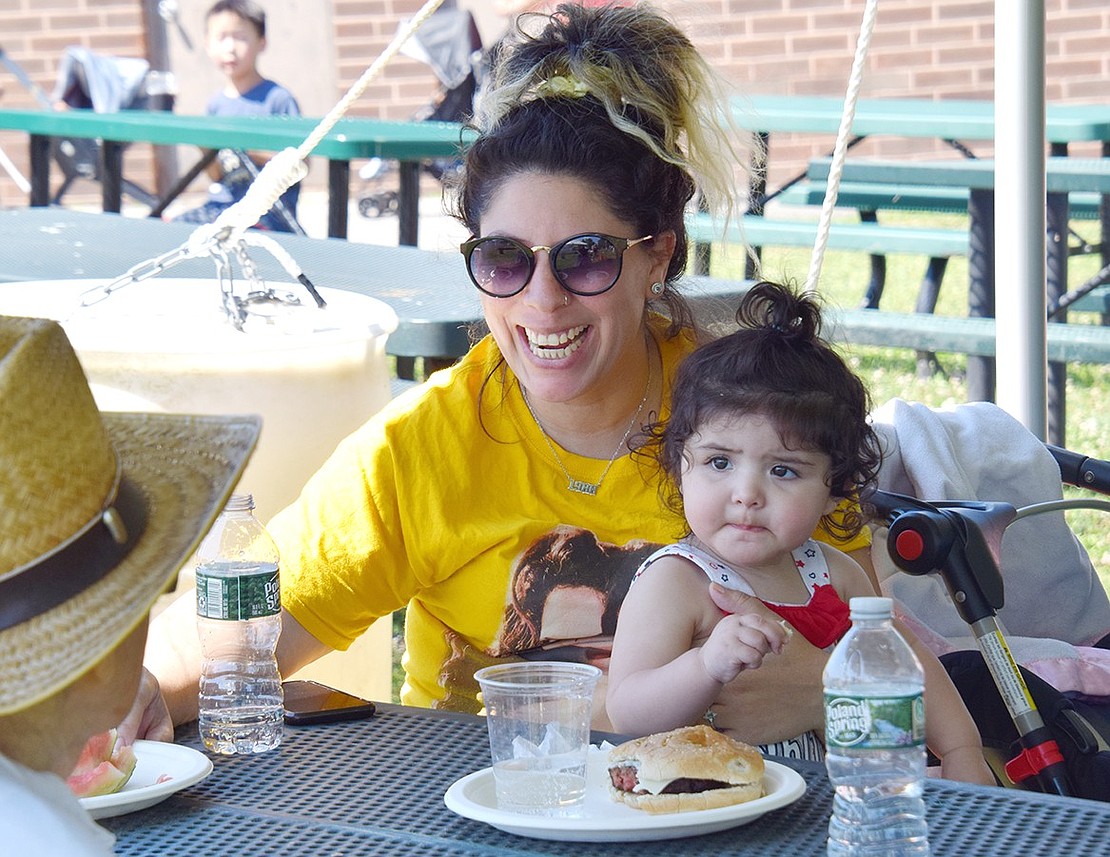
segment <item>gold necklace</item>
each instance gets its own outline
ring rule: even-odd
[[[533,409],[523,386],[518,383],[525,404],[542,435],[556,462],[568,481],[567,490],[591,496],[596,495],[609,471],[624,447],[636,424],[647,401],[650,392],[652,379],[652,368],[649,356],[649,372],[644,394],[622,438],[607,463],[596,483],[590,483],[572,477],[558,453],[554,444],[548,435],[542,423]]]

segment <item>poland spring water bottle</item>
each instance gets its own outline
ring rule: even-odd
[[[846,857],[897,857],[930,854],[922,791],[926,765],[923,667],[908,644],[892,624],[892,603],[890,598],[860,597],[850,599],[852,627],[837,645],[823,673],[828,776],[835,790],[826,853]]]
[[[254,504],[251,495],[233,495],[197,551],[196,583],[197,623],[204,659],[199,688],[199,733],[207,749],[220,754],[257,753],[275,748],[281,743],[283,724],[283,691],[274,652],[281,629],[278,549],[260,522],[253,515]]]

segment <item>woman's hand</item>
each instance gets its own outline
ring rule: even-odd
[[[824,722],[822,687],[822,673],[828,655],[811,645],[802,634],[796,634],[778,657],[765,660],[760,669],[746,671],[723,687],[713,708],[716,728],[750,744],[766,744],[791,738],[811,730],[822,730]],[[709,592],[717,607],[727,612],[743,608],[750,596],[712,585]]]
[[[791,634],[783,622],[757,599],[744,593],[730,592],[728,597],[729,613],[717,624],[699,652],[702,665],[710,677],[723,684],[730,682],[742,672],[760,667],[765,656],[770,653],[780,654]],[[710,592],[715,588],[727,591],[713,583]]]
[[[167,705],[162,695],[158,681],[147,669],[143,668],[138,691],[130,712],[118,726],[119,738],[128,745],[138,739],[143,739],[173,743],[174,738],[174,730]]]

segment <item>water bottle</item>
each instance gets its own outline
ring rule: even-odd
[[[283,726],[283,693],[274,650],[281,630],[278,548],[255,515],[252,495],[233,495],[197,551],[196,581],[197,623],[204,659],[199,688],[199,733],[207,749],[219,754],[258,753],[276,748],[281,743]]]
[[[852,626],[831,655],[823,674],[827,746],[826,768],[835,791],[826,854],[841,857],[896,857],[930,854],[922,790],[926,764],[923,667],[908,644],[892,624],[891,598],[858,597],[850,600]]]

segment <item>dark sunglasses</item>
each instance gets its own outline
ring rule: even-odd
[[[550,247],[542,245],[529,247],[511,238],[500,236],[474,238],[460,245],[470,278],[479,290],[494,297],[510,297],[522,291],[533,276],[536,264],[536,251],[547,250],[552,273],[564,289],[579,296],[598,295],[612,288],[621,274],[623,254],[628,248],[652,239],[651,235],[636,239],[626,239],[598,233],[587,233],[570,237]]]

